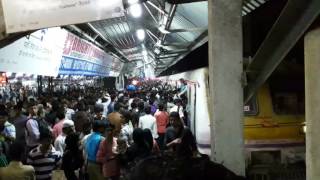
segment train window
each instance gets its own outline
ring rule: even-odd
[[[272,99],[274,112],[277,114],[304,114],[304,96],[299,93],[291,92],[277,92],[276,94],[275,92]]]
[[[272,100],[273,109],[276,114],[284,115],[293,114],[304,114],[305,112],[305,106],[304,85],[304,81],[292,81],[288,80],[286,81],[274,82],[270,83],[270,88]]]
[[[244,105],[244,112],[245,116],[253,116],[258,114],[258,105],[257,98],[258,97],[254,96],[250,99],[250,101]]]

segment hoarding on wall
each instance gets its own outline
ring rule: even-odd
[[[65,41],[67,36],[67,31],[60,28],[50,28],[37,31],[28,36],[24,37],[5,47],[0,49],[0,71],[7,72],[14,72],[32,74],[50,76],[57,76],[61,61],[61,59]]]
[[[57,26],[82,23],[117,17],[124,16],[124,10],[122,0],[2,0],[2,2],[7,33],[17,32],[43,28]]]
[[[122,67],[122,63],[117,59],[110,55],[109,55],[94,45],[82,39],[71,33],[68,33],[65,43],[62,60],[61,61],[61,65],[59,70],[59,74],[66,75],[74,75],[97,76],[118,76],[120,71]]]

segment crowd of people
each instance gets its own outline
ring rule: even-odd
[[[60,174],[69,180],[93,180],[108,179],[112,180],[125,179],[173,179],[210,179],[214,177],[220,180],[227,179],[241,179],[225,168],[210,161],[208,157],[200,154],[197,149],[195,137],[189,128],[190,122],[188,115],[187,83],[181,79],[181,88],[174,88],[160,81],[149,81],[142,84],[138,91],[131,92],[125,91],[105,90],[101,88],[89,87],[85,89],[75,89],[71,91],[42,95],[38,97],[21,97],[15,102],[0,103],[0,168],[0,180],[38,179],[38,180],[59,178]]]

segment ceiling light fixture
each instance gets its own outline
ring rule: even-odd
[[[149,53],[145,50],[142,51],[143,56],[147,56],[148,54]]]
[[[142,41],[145,39],[145,31],[142,29],[138,29],[136,32],[137,38]]]
[[[139,0],[128,0],[129,5],[130,4],[134,4],[139,2]]]
[[[132,16],[136,18],[140,17],[142,14],[142,9],[140,4],[133,4],[133,5],[129,7],[129,10]]]

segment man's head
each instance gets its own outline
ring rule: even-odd
[[[38,106],[35,104],[30,104],[28,110],[29,110],[29,114],[32,116],[37,116],[38,112]]]
[[[185,85],[188,83],[182,78],[181,77],[180,82]]]
[[[104,134],[107,127],[107,123],[105,121],[99,120],[94,120],[92,127],[93,131],[96,132],[103,134]]]
[[[100,105],[95,105],[94,109],[94,113],[95,113],[97,119],[101,119],[103,114],[103,107]]]
[[[131,113],[127,110],[123,110],[120,112],[123,118],[123,122],[121,123],[127,124],[125,123],[129,123],[129,122],[132,118],[132,117]]]
[[[59,120],[61,120],[65,119],[65,110],[64,109],[60,109],[58,110],[56,115]]]
[[[158,106],[159,111],[163,111],[164,109],[164,104],[163,103],[159,103]]]
[[[152,106],[148,105],[145,107],[145,113],[147,114],[151,114],[151,107]]]
[[[180,99],[175,99],[175,105],[179,106],[182,105],[182,100]]]
[[[112,102],[114,102],[116,99],[117,95],[116,94],[112,94],[110,97]]]
[[[144,105],[145,105],[143,101],[140,101],[138,104],[138,108],[140,112],[144,111],[144,107],[145,109]]]
[[[178,112],[171,112],[169,118],[170,123],[173,128],[178,131],[179,130],[184,127],[183,126],[182,120],[181,120]]]
[[[65,135],[68,135],[74,132],[75,132],[74,122],[71,120],[64,120],[63,122],[63,126],[62,130]]]
[[[131,109],[133,109],[137,108],[137,103],[136,102],[132,102],[131,105]]]

